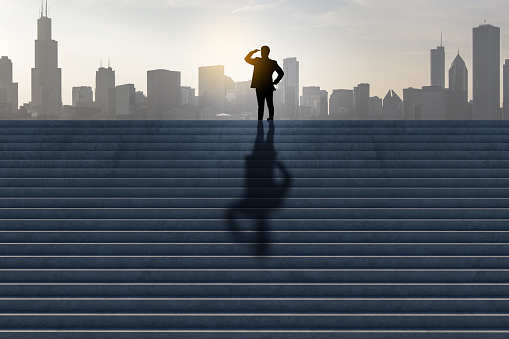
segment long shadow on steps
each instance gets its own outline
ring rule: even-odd
[[[269,215],[272,211],[281,207],[291,186],[292,180],[289,172],[281,161],[277,161],[277,155],[274,144],[275,127],[273,121],[269,125],[269,129],[266,141],[264,135],[264,127],[263,122],[259,121],[257,128],[257,134],[252,154],[247,157],[245,162],[246,166],[244,196],[239,200],[233,204],[227,212],[226,218],[230,230],[238,242],[252,242],[256,243],[256,254],[260,256],[267,254],[270,242],[267,224]],[[251,239],[243,234],[250,234],[248,233],[243,233],[239,220],[245,220],[250,219],[255,220],[256,239]],[[281,180],[276,179],[277,169],[283,175]],[[263,187],[258,184],[262,178]]]

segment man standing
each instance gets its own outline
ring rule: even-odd
[[[283,79],[284,73],[280,66],[278,65],[277,61],[269,59],[270,49],[267,45],[261,48],[261,54],[262,58],[253,58],[253,54],[257,53],[259,50],[251,51],[245,58],[246,62],[254,66],[254,69],[251,88],[255,88],[258,102],[258,120],[263,120],[265,102],[266,100],[269,111],[269,116],[268,121],[274,120],[274,106],[273,97],[275,89],[274,85],[276,85]],[[273,75],[274,71],[278,73],[276,80],[273,80]]]

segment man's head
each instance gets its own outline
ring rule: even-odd
[[[270,53],[270,48],[267,46],[263,46],[261,49],[261,54],[262,58],[268,58],[268,57]]]

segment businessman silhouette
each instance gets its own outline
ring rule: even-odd
[[[266,100],[269,111],[269,116],[268,120],[270,121],[274,120],[274,106],[273,97],[275,89],[274,85],[276,85],[284,78],[284,72],[278,64],[277,61],[269,59],[270,49],[267,45],[261,48],[261,54],[262,58],[253,58],[253,55],[259,51],[258,49],[250,52],[245,58],[246,62],[254,66],[251,88],[255,88],[258,102],[258,120],[263,120],[265,102]],[[274,71],[278,73],[276,80],[273,80],[273,75]]]

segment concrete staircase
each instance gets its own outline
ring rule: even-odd
[[[509,338],[509,122],[277,122],[273,123],[217,121],[185,122],[34,122],[1,122],[0,134],[0,338],[298,338]]]

